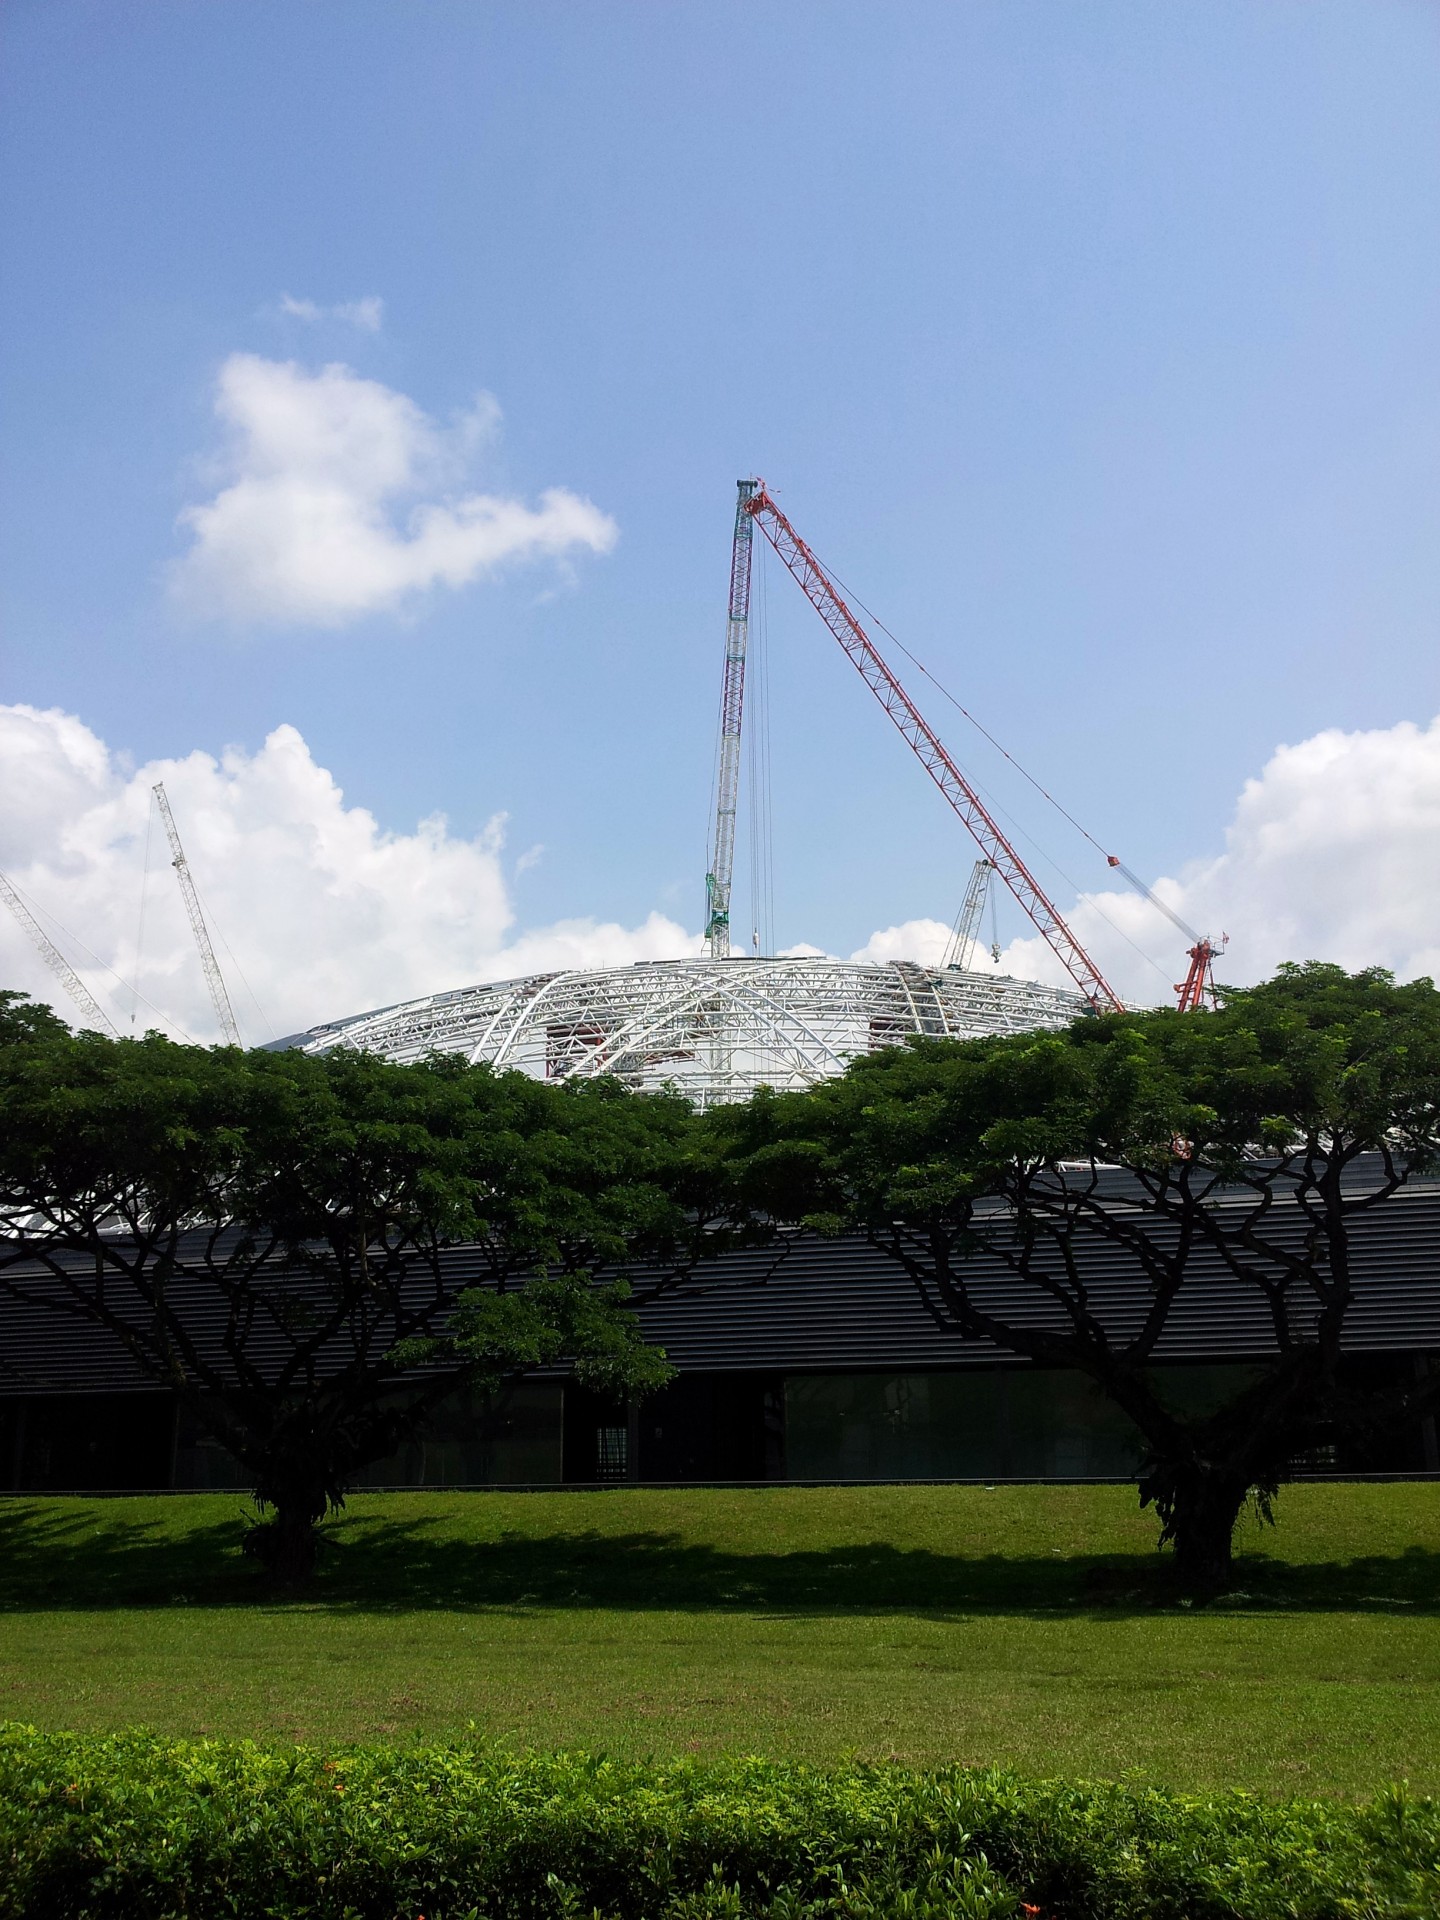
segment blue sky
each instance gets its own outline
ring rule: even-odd
[[[1183,4],[1098,0],[922,5],[409,4],[407,0],[219,5],[11,0],[0,20],[0,424],[4,701],[65,710],[136,765],[260,744],[283,722],[381,828],[404,834],[437,810],[465,837],[507,813],[505,876],[521,926],[577,917],[635,925],[653,910],[698,930],[734,479],[763,473],[802,532],[908,645],[1131,867],[1154,877],[1220,856],[1241,790],[1283,742],[1429,721],[1440,706],[1437,595],[1440,13],[1428,4]],[[613,547],[536,557],[336,623],[198,618],[166,584],[195,536],[176,520],[222,488],[216,382],[234,354],[317,370],[337,360],[445,425],[490,393],[503,423],[472,450],[466,486],[528,502],[564,488],[615,522]],[[777,939],[851,952],[879,927],[954,914],[974,852],[789,580],[768,578]],[[1095,859],[920,682],[915,690],[966,763],[1080,887],[1105,884]],[[383,325],[284,314],[280,296],[324,307],[378,297]]]

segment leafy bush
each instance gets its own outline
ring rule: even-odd
[[[1240,1794],[1200,1798],[1129,1786],[1032,1783],[998,1772],[855,1766],[831,1771],[757,1760],[637,1765],[577,1754],[518,1756],[487,1747],[266,1748],[243,1742],[176,1742],[141,1733],[97,1737],[0,1727],[0,1917],[232,1916],[234,1920],[468,1920],[949,1920],[1229,1920],[1426,1920],[1440,1911],[1440,1805],[1395,1791],[1366,1807],[1266,1802]]]

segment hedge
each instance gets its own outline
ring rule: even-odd
[[[1268,1801],[1238,1793],[1194,1797],[1133,1785],[1073,1785],[960,1768],[921,1773],[890,1766],[813,1767],[757,1760],[635,1764],[581,1754],[520,1755],[488,1745],[280,1748],[225,1741],[183,1742],[140,1733],[95,1737],[0,1726],[0,1917],[225,1917],[229,1920],[550,1920],[1003,1920],[1369,1920],[1433,1920],[1440,1911],[1440,1804],[1392,1790],[1366,1806]]]

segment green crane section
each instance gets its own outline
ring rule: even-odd
[[[730,908],[740,767],[740,753],[749,616],[751,565],[754,523],[748,504],[758,485],[753,479],[738,482],[738,498],[733,539],[716,789],[716,809],[706,881],[706,937],[711,958],[730,957]]]

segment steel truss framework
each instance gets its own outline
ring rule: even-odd
[[[442,1051],[555,1080],[611,1074],[638,1090],[674,1087],[701,1106],[746,1097],[757,1085],[798,1089],[841,1071],[852,1058],[916,1034],[957,1039],[1064,1025],[1089,1009],[1081,994],[988,973],[928,969],[905,962],[874,965],[806,957],[767,959],[694,959],[641,963],[622,968],[548,973],[430,996],[312,1029],[289,1043],[312,1053],[347,1047],[406,1062]]]

